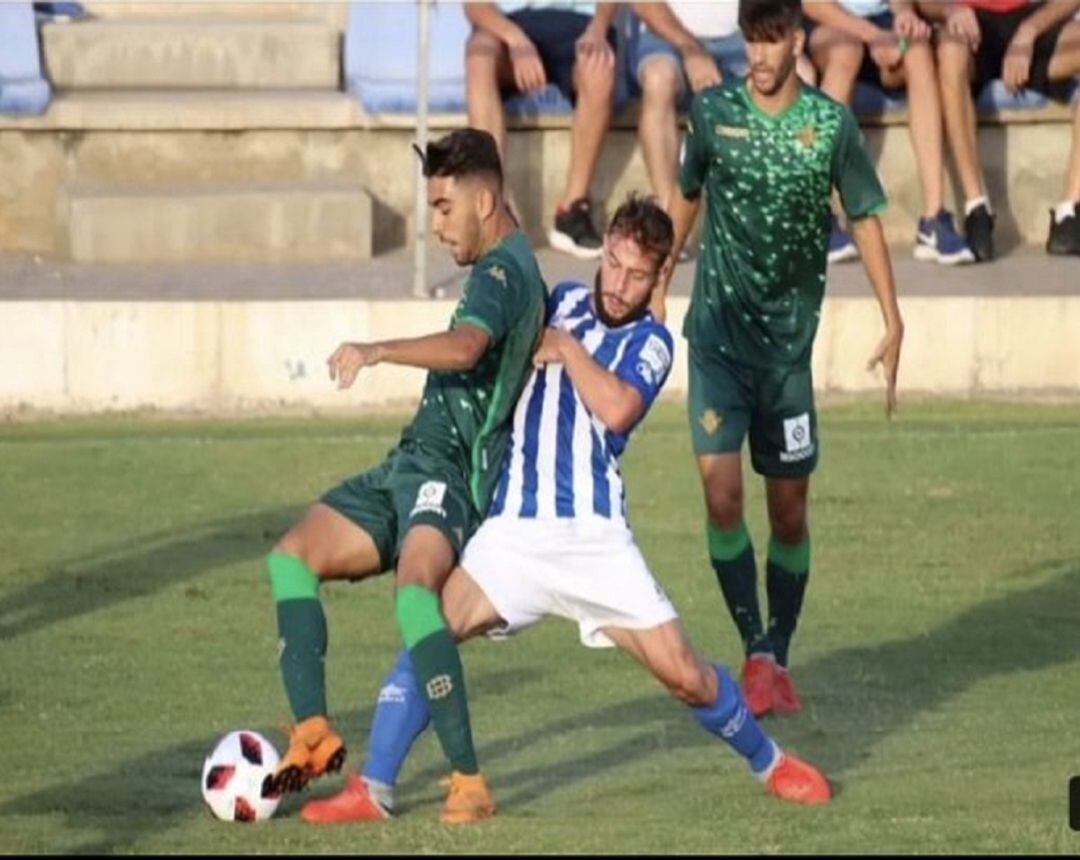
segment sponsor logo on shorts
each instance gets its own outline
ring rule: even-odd
[[[380,691],[378,698],[378,704],[404,704],[406,700],[407,689],[395,684],[391,683],[384,686]]]
[[[809,413],[804,413],[793,418],[784,419],[783,424],[786,450],[779,453],[780,461],[787,463],[798,462],[812,457],[815,451],[815,443],[811,437],[810,420]]]
[[[745,127],[738,127],[719,124],[714,127],[714,131],[717,136],[728,138],[746,140],[750,138],[750,129]]]
[[[429,681],[426,686],[427,695],[430,700],[439,700],[444,698],[452,692],[453,686],[451,678],[446,674],[436,676]]]
[[[671,364],[671,354],[663,340],[656,335],[650,335],[641,350],[636,368],[637,372],[648,385],[657,386],[665,377]]]
[[[415,516],[420,513],[432,512],[445,518],[446,514],[443,503],[447,487],[446,482],[432,481],[427,481],[419,489],[415,504],[410,516]]]
[[[723,417],[710,407],[704,410],[699,419],[699,423],[708,435],[714,435],[720,428],[723,424]]]

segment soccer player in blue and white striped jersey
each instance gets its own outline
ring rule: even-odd
[[[739,687],[724,667],[707,663],[695,654],[672,604],[649,570],[628,525],[626,496],[618,462],[631,434],[655,400],[672,367],[673,342],[670,333],[647,309],[673,240],[672,221],[654,202],[632,197],[617,210],[605,237],[600,270],[593,286],[575,282],[560,284],[550,297],[548,327],[533,361],[537,368],[516,405],[511,442],[488,517],[470,541],[441,594],[446,621],[459,641],[484,633],[504,635],[519,631],[552,614],[577,622],[583,644],[590,647],[620,646],[650,670],[677,698],[689,705],[701,725],[737,750],[773,795],[800,803],[823,803],[831,797],[827,781],[815,768],[781,751],[751,716]],[[306,804],[301,817],[313,823],[385,819],[392,813],[394,783],[412,743],[428,723],[427,700],[419,687],[407,651],[402,653],[380,692],[364,776],[351,776],[341,794]],[[458,807],[475,811],[457,820],[474,821],[494,813],[494,802],[488,794]],[[427,684],[427,697],[438,699],[435,678]]]

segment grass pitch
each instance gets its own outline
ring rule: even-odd
[[[1078,852],[1080,835],[1068,830],[1067,781],[1080,767],[1080,407],[1000,403],[904,404],[899,420],[887,425],[876,402],[822,409],[823,460],[812,486],[813,577],[793,651],[793,673],[809,706],[800,716],[765,720],[780,742],[824,767],[838,790],[833,805],[813,810],[786,806],[765,795],[740,762],[626,657],[580,648],[573,626],[555,619],[508,643],[474,642],[463,650],[480,757],[500,805],[498,818],[470,828],[449,830],[437,825],[444,765],[432,732],[420,741],[397,793],[402,817],[383,825],[317,829],[298,821],[299,800],[285,800],[274,821],[253,827],[212,821],[198,794],[202,760],[219,734],[243,726],[262,730],[281,748],[287,707],[277,668],[274,615],[262,556],[311,499],[340,478],[373,465],[395,441],[402,417],[221,422],[113,418],[0,426],[0,742],[8,774],[0,786],[0,848],[6,852],[727,852]],[[664,404],[650,419],[625,458],[632,518],[643,550],[682,613],[700,651],[738,667],[739,644],[705,555],[702,508],[682,407]],[[332,640],[327,669],[331,709],[360,761],[375,694],[398,646],[388,579],[323,589]],[[760,558],[767,543],[761,484],[748,474],[748,518]],[[315,785],[316,794],[338,788],[337,776]]]

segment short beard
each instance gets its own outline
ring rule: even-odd
[[[631,308],[623,317],[613,318],[607,313],[604,307],[600,272],[597,271],[594,281],[594,304],[597,315],[603,324],[609,328],[616,328],[624,326],[641,318],[646,312],[649,306],[651,298],[651,292],[638,306]]]

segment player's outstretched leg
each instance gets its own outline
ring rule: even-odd
[[[813,766],[788,753],[783,752],[761,728],[749,710],[738,684],[722,666],[716,664],[715,669],[718,685],[718,694],[714,704],[692,707],[695,717],[705,729],[722,738],[747,760],[753,773],[765,783],[769,792],[782,799],[808,805],[826,803],[831,797],[831,790],[825,777]]]
[[[830,799],[831,792],[826,778],[813,767],[786,753],[764,732],[750,711],[739,686],[724,667],[705,664],[694,652],[679,621],[675,619],[654,627],[640,630],[606,627],[603,631],[610,639],[637,659],[676,697],[688,705],[701,726],[724,741],[747,761],[752,773],[763,782],[771,793],[785,800],[807,804],[824,803]]]
[[[414,742],[430,722],[427,703],[416,682],[408,651],[403,651],[385,680],[378,697],[371,732],[368,757],[360,775],[350,775],[343,791],[331,797],[312,801],[305,805],[301,814],[303,820],[316,824],[385,820],[392,816],[394,803],[393,792],[402,766]]]

